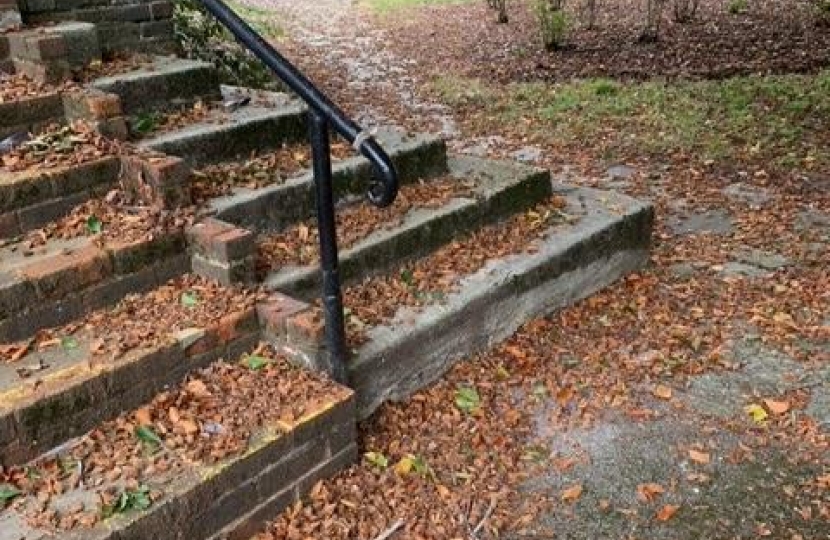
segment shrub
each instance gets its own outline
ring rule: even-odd
[[[213,63],[217,68],[223,83],[258,88],[273,88],[278,86],[270,71],[263,64],[240,45],[234,39],[218,21],[203,9],[200,3],[195,0],[179,0],[176,4],[175,15],[176,35],[179,45],[186,56]]]
[[[728,6],[728,12],[733,15],[737,15],[742,14],[746,12],[748,8],[747,0],[731,0]]]
[[[540,26],[543,43],[547,50],[555,50],[561,48],[566,38],[568,27],[568,18],[564,10],[564,0],[536,0],[536,10],[537,16]]]

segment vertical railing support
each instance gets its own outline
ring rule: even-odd
[[[323,288],[322,302],[325,319],[325,329],[328,363],[327,370],[337,382],[346,383],[348,378],[346,365],[347,357],[345,338],[345,323],[339,273],[339,267],[332,177],[329,128],[328,121],[317,112],[312,109],[309,113],[310,127],[310,139],[312,150],[313,170],[316,192],[316,204],[318,224]]]

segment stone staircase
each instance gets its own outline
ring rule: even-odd
[[[556,184],[547,172],[516,163],[449,155],[441,138],[384,130],[376,135],[394,160],[403,185],[396,204],[379,211],[361,199],[371,173],[369,163],[335,140],[334,171],[349,345],[349,389],[329,381],[319,370],[327,364],[320,311],[314,196],[303,103],[285,94],[221,86],[213,66],[173,56],[172,4],[168,1],[0,0],[0,139],[30,132],[0,158],[0,539],[167,539],[248,538],[262,523],[308,492],[315,481],[332,475],[358,459],[356,423],[387,400],[402,399],[437,378],[455,362],[508,336],[523,322],[583,298],[647,262],[652,220],[651,207],[620,195]]]

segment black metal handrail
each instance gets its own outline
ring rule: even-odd
[[[310,130],[316,197],[316,205],[320,242],[326,341],[332,377],[341,382],[347,382],[345,327],[339,271],[331,164],[330,127],[344,138],[373,165],[375,174],[367,192],[368,199],[378,207],[389,206],[398,194],[398,180],[396,170],[389,156],[370,134],[356,124],[289,61],[275,49],[222,0],[198,0],[244,46],[264,63],[296,94],[309,106]]]

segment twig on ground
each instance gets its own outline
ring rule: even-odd
[[[473,530],[470,538],[476,539],[478,538],[478,534],[484,526],[486,522],[490,517],[494,511],[497,503],[495,498],[492,498],[489,507],[480,521]]]
[[[398,530],[404,526],[406,520],[399,519],[393,523],[393,524],[374,539],[375,540],[387,540],[393,536]]]

